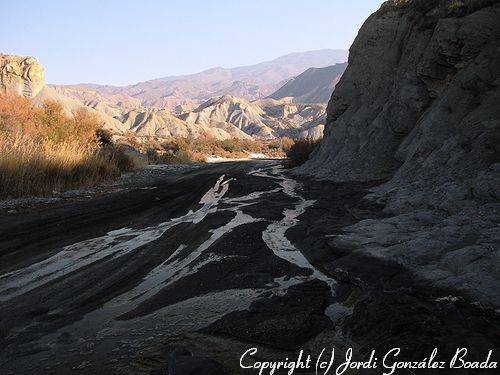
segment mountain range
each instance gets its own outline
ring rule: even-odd
[[[239,138],[271,139],[284,136],[317,138],[321,136],[324,128],[326,102],[346,67],[347,50],[319,50],[282,56],[274,60],[252,65],[228,69],[215,68],[191,75],[164,77],[123,87],[91,84],[67,85],[46,85],[44,81],[43,68],[35,58],[6,55],[1,55],[2,88],[6,92],[12,92],[32,98],[38,105],[49,99],[60,103],[68,115],[83,107],[95,114],[107,129],[118,135],[127,133],[140,137],[210,137],[218,139]],[[25,87],[37,87],[36,93],[26,91]],[[23,70],[37,72],[36,77],[31,77]]]
[[[77,97],[92,95],[105,97],[114,104],[121,107],[142,106],[173,109],[180,112],[194,108],[212,97],[218,96],[229,95],[251,100],[267,97],[277,90],[290,79],[300,74],[309,68],[314,67],[320,68],[347,61],[348,50],[333,50],[326,49],[314,51],[293,53],[268,61],[253,65],[230,68],[217,67],[189,75],[163,77],[127,86],[115,86],[88,84],[53,86],[57,89],[64,91],[66,95]]]

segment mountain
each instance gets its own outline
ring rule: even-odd
[[[266,100],[262,107],[257,103],[251,103],[244,99],[228,95],[211,98],[193,110],[179,116],[168,109],[161,109],[141,106],[137,100],[122,98],[121,93],[113,94],[115,98],[125,99],[116,102],[94,90],[63,87],[50,87],[45,84],[43,68],[35,58],[9,55],[1,55],[0,66],[1,92],[28,97],[39,106],[48,100],[59,103],[66,115],[74,115],[79,109],[84,109],[94,114],[102,122],[103,126],[116,134],[128,132],[139,137],[208,137],[218,139],[240,138],[245,139],[257,138],[270,139],[283,135],[300,136],[300,126],[324,113],[324,107],[312,112],[294,105],[290,106],[282,101]],[[318,132],[319,127],[311,132]],[[311,126],[307,126],[306,134]]]
[[[140,137],[208,137],[217,139],[244,138],[272,139],[278,137],[287,136],[296,138],[307,137],[319,138],[323,134],[325,105],[303,105],[292,103],[288,98],[277,100],[270,98],[252,101],[229,94],[219,95],[197,104],[198,100],[188,99],[178,102],[174,109],[145,106],[141,100],[108,87],[100,88],[94,85],[86,87],[58,86],[45,86],[43,68],[35,58],[6,55],[1,55],[1,87],[3,92],[25,96],[33,100],[38,106],[49,100],[59,103],[67,115],[73,115],[82,108],[94,114],[102,122],[103,127],[118,135],[128,134]],[[268,76],[275,71],[276,61],[243,68],[235,68],[235,75],[242,78],[262,73]],[[304,64],[304,54],[293,54],[276,60],[283,63],[283,68],[277,72],[285,70],[292,71],[291,64]],[[222,84],[217,84],[218,94],[226,90],[240,94],[251,88],[251,85],[238,80],[224,89]],[[215,81],[214,77],[218,74],[216,69],[204,75],[203,83]],[[324,52],[313,54],[312,62],[317,62]],[[190,87],[201,83],[195,80]],[[176,79],[163,78],[167,81]],[[263,78],[254,77],[256,81]],[[162,98],[162,104],[167,98]]]
[[[267,98],[252,102],[262,107],[266,115],[276,121],[279,125],[276,131],[278,136],[286,136],[294,138],[310,138],[317,139],[322,137],[326,119],[325,110],[326,106],[323,104],[300,104],[290,102],[290,98],[285,98],[280,100],[276,100],[271,98]]]
[[[363,24],[351,48],[348,65],[328,104],[325,137],[311,159],[296,172],[339,182],[382,180],[386,182],[374,188],[366,198],[383,205],[388,218],[362,221],[353,227],[343,228],[344,234],[331,239],[332,247],[372,256],[402,265],[433,288],[452,289],[482,306],[491,306],[496,310],[500,305],[500,285],[497,265],[500,254],[498,223],[500,216],[500,72],[500,5],[498,1],[457,2],[416,0],[404,1],[388,1]]]
[[[320,68],[310,68],[299,75],[291,79],[284,85],[268,97],[275,99],[280,99],[288,97],[293,97],[293,102],[302,103],[327,103],[336,85],[340,79],[347,66],[347,62],[326,67]]]
[[[222,126],[227,127],[229,126],[234,127],[251,136],[261,138],[273,138],[273,130],[263,116],[264,112],[260,107],[249,102],[243,99],[228,95],[211,99],[192,111],[180,117],[188,123],[218,128]]]
[[[82,91],[88,90],[93,93],[97,93],[119,106],[118,102],[139,101],[142,106],[173,109],[179,105],[194,107],[214,96],[233,95],[249,100],[266,97],[275,91],[290,78],[299,74],[311,67],[323,67],[338,63],[346,62],[348,50],[326,50],[293,53],[268,61],[253,65],[238,67],[229,69],[218,67],[210,69],[194,74],[188,75],[164,77],[124,87],[89,84],[54,86],[58,89],[65,89],[69,95],[76,99],[80,96]]]
[[[325,105],[302,105],[267,99],[251,102],[244,99],[228,95],[209,99],[193,110],[177,116],[168,109],[144,108],[129,111],[120,116],[116,117],[128,130],[141,137],[208,137],[218,139],[238,138],[243,139],[273,139],[277,137],[286,136],[297,138],[305,137],[318,138],[322,136],[325,117]]]

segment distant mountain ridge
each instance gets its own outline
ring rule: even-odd
[[[142,106],[174,109],[180,105],[191,109],[214,96],[233,95],[248,100],[252,100],[267,97],[281,87],[287,80],[300,74],[305,70],[312,67],[320,68],[333,65],[347,61],[348,50],[336,50],[324,49],[322,50],[293,53],[279,57],[273,60],[251,65],[232,68],[215,67],[195,74],[176,76],[168,76],[122,87],[116,86],[89,84],[67,85],[60,85],[52,86],[57,89],[66,91],[66,95],[75,95],[75,90],[79,92],[90,90],[106,98],[114,104],[125,108],[131,103],[139,102]]]

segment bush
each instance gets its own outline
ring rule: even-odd
[[[207,157],[213,156],[225,158],[248,158],[252,153],[257,154],[263,154],[271,158],[285,158],[288,152],[295,142],[290,138],[286,137],[270,140],[265,140],[243,139],[235,138],[223,140],[219,140],[211,138],[190,138],[172,137],[164,139],[159,139],[155,137],[135,137],[131,134],[127,134],[119,141],[130,146],[145,156],[150,164],[176,163],[205,162]]]
[[[156,139],[144,140],[142,145],[136,145],[134,146],[146,155],[150,163],[180,163],[205,161],[207,156],[216,156],[226,158],[247,158],[252,153],[259,153],[267,155],[270,157],[286,157],[285,151],[294,143],[290,138],[285,138],[269,141],[254,140],[233,138],[234,139],[219,140],[207,138],[180,138],[172,137],[158,144]]]
[[[102,128],[98,128],[96,131],[96,135],[98,140],[101,145],[112,145],[113,143],[112,139],[112,135],[110,131]]]
[[[160,158],[159,154],[157,150],[153,148],[148,148],[146,151],[146,156],[149,164],[156,164],[160,163]]]
[[[73,118],[65,116],[60,105],[54,102],[46,102],[42,108],[37,108],[28,99],[0,94],[0,197],[44,194],[76,188],[92,186],[107,178],[120,176],[121,172],[135,168],[134,161],[118,148],[111,144],[102,144],[102,139],[99,135],[100,125],[95,116],[84,110],[78,111]]]
[[[181,163],[181,164],[197,162],[205,162],[205,158],[202,154],[195,153],[189,150],[180,150],[171,155],[170,158],[167,160],[171,163]]]
[[[295,167],[300,165],[304,163],[308,160],[310,155],[315,148],[320,143],[321,139],[313,139],[308,138],[295,141],[293,145],[291,145],[287,153],[289,159],[288,164],[289,167]]]
[[[111,164],[116,165],[116,166],[120,172],[128,172],[133,170],[137,168],[141,163],[139,160],[135,160],[132,156],[126,153],[121,147],[111,144],[104,146],[99,149],[99,155],[107,160]]]

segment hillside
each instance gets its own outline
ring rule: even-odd
[[[336,85],[340,79],[347,66],[347,62],[326,67],[320,68],[310,68],[299,75],[291,79],[284,85],[268,97],[275,99],[280,99],[288,97],[292,97],[293,102],[300,103],[327,103]]]
[[[328,105],[325,138],[310,160],[296,172],[338,182],[384,180],[367,198],[385,205],[385,212],[392,216],[386,219],[362,221],[331,241],[332,245],[396,262],[408,267],[420,277],[442,288],[454,288],[475,301],[500,307],[500,295],[498,271],[499,244],[498,223],[500,216],[500,105],[500,54],[500,4],[496,1],[456,2],[415,0],[411,1],[388,1],[365,22],[350,50],[349,64]]]
[[[145,108],[145,109],[132,110],[116,118],[125,125],[127,129],[137,136],[141,137],[145,136],[150,137],[166,138],[170,137],[193,138],[206,137],[220,140],[232,138],[250,139],[252,137],[228,123],[220,124],[203,123],[202,124],[184,121],[176,116],[170,111],[166,109]]]
[[[190,124],[211,128],[223,129],[234,137],[240,138],[242,134],[261,139],[271,139],[282,136],[297,137],[306,137],[310,135],[316,137],[322,133],[322,128],[315,128],[322,125],[318,120],[324,113],[324,107],[320,106],[297,105],[277,102],[270,103],[257,101],[249,102],[241,98],[225,95],[225,96],[213,98],[204,103],[193,111],[180,116],[181,119]],[[317,123],[309,124],[315,119]]]

